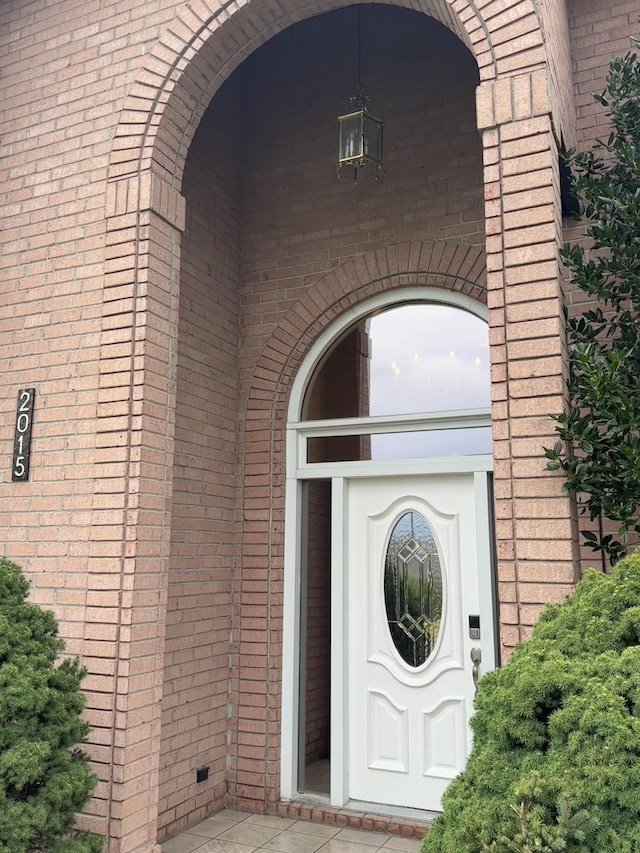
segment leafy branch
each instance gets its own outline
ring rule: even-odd
[[[612,128],[607,139],[598,141],[592,151],[566,154],[573,173],[573,188],[587,224],[586,234],[591,244],[589,251],[579,244],[566,244],[561,253],[574,285],[588,296],[592,307],[568,321],[570,406],[567,412],[554,416],[559,439],[552,448],[546,448],[547,470],[561,470],[565,477],[564,488],[581,496],[581,510],[592,520],[605,518],[617,523],[617,533],[581,531],[585,542],[594,550],[606,553],[612,565],[627,552],[630,534],[640,535],[640,310],[640,64],[635,53],[611,61],[604,92],[593,97],[606,108]]]

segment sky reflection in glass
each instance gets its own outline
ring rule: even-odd
[[[369,322],[369,334],[371,341],[370,384],[370,415],[420,413],[486,407],[490,404],[488,331],[486,322],[471,313],[450,306],[431,304],[397,306],[374,317]]]
[[[370,415],[423,413],[490,407],[490,393],[488,329],[485,321],[473,314],[450,306],[425,304],[400,306],[373,317],[368,324],[371,347],[370,376]],[[489,428],[468,429],[371,436],[371,459],[411,458],[491,453],[491,437]]]

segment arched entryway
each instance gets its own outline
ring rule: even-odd
[[[478,289],[487,233],[490,258],[490,324],[497,365],[504,365],[505,323],[516,322],[519,341],[546,335],[538,320],[558,315],[556,197],[540,197],[536,224],[544,223],[533,257],[523,265],[516,250],[525,238],[518,214],[532,204],[526,191],[508,179],[528,172],[516,164],[523,146],[536,154],[539,182],[554,188],[555,149],[548,92],[553,87],[534,3],[519,6],[527,41],[515,60],[493,46],[493,29],[505,26],[499,13],[486,22],[477,10],[444,0],[371,5],[370,45],[379,44],[372,77],[386,117],[390,172],[374,187],[335,186],[334,119],[352,88],[353,32],[343,25],[354,11],[337,2],[301,5],[286,14],[279,3],[186,4],[161,36],[128,99],[115,137],[107,199],[107,267],[104,338],[101,343],[101,381],[110,389],[116,381],[130,404],[125,441],[117,446],[125,484],[112,501],[126,517],[119,568],[124,595],[120,620],[133,625],[119,637],[118,656],[123,662],[147,654],[151,661],[128,674],[126,688],[137,700],[120,721],[134,746],[121,748],[106,797],[115,832],[131,836],[160,819],[161,832],[178,829],[225,800],[252,809],[272,810],[280,794],[282,576],[285,460],[284,444],[287,398],[301,359],[323,328],[366,294],[410,284]],[[517,470],[508,463],[513,418],[529,418],[533,409],[514,406],[507,416],[503,404],[518,376],[497,369],[494,379],[500,462],[500,544],[507,645],[523,625],[514,533]],[[120,778],[135,749],[143,757],[138,775],[126,774],[129,789],[153,777],[153,794],[135,814]],[[564,353],[554,334],[545,367],[552,392],[560,392]],[[112,423],[106,410],[97,430],[104,447],[96,475],[110,477]],[[137,593],[152,586],[157,592],[157,610],[147,622],[132,618]],[[529,280],[545,286],[527,315],[519,311]],[[504,292],[511,266],[519,303],[506,309]],[[342,45],[342,65],[325,46],[332,28]],[[211,787],[197,787],[196,768],[207,764]],[[495,165],[508,148],[512,161],[507,175]],[[128,355],[112,345],[119,335],[132,339]],[[458,277],[442,272],[453,262],[461,264]],[[534,404],[534,414],[548,411],[544,402]],[[310,56],[317,64],[299,73]],[[207,594],[198,586],[207,574]]]
[[[464,766],[470,742],[469,722],[476,676],[495,666],[497,645],[491,509],[491,458],[488,345],[484,306],[456,292],[418,287],[380,294],[354,308],[319,336],[298,373],[289,402],[283,679],[282,796],[382,812],[412,809],[438,811],[445,786]]]
[[[482,173],[481,143],[473,120],[477,68],[467,49],[439,23],[415,12],[375,4],[361,18],[350,8],[301,22],[258,49],[223,85],[201,121],[186,162],[182,191],[186,201],[185,228],[181,243],[181,279],[177,352],[178,371],[162,728],[161,789],[168,792],[163,821],[201,792],[193,783],[193,763],[208,765],[211,787],[247,807],[271,802],[281,794],[282,621],[284,488],[286,403],[298,361],[331,318],[373,293],[424,283],[484,296]],[[389,150],[380,179],[337,180],[335,167],[336,107],[350,91],[360,21],[364,46],[363,75],[384,109]],[[276,377],[275,393],[267,389],[266,370]],[[425,81],[419,96],[410,88],[413,79]],[[231,642],[231,655],[224,656],[225,630]],[[415,239],[427,231],[436,240]],[[438,78],[446,66],[446,84]],[[192,730],[194,716],[203,722]]]

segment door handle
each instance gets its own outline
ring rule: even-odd
[[[479,666],[482,659],[482,655],[480,647],[473,647],[471,650],[470,655],[473,665],[472,674],[474,685],[475,690],[477,690],[477,685],[479,677]]]

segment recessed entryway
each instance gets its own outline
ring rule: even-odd
[[[496,666],[491,504],[491,473],[487,331],[480,307],[458,296],[424,288],[387,296],[362,307],[360,316],[316,343],[294,392],[288,434],[288,452],[282,796],[382,812],[433,813],[440,809],[442,794],[452,778],[464,768],[471,743],[469,724],[477,675]]]

